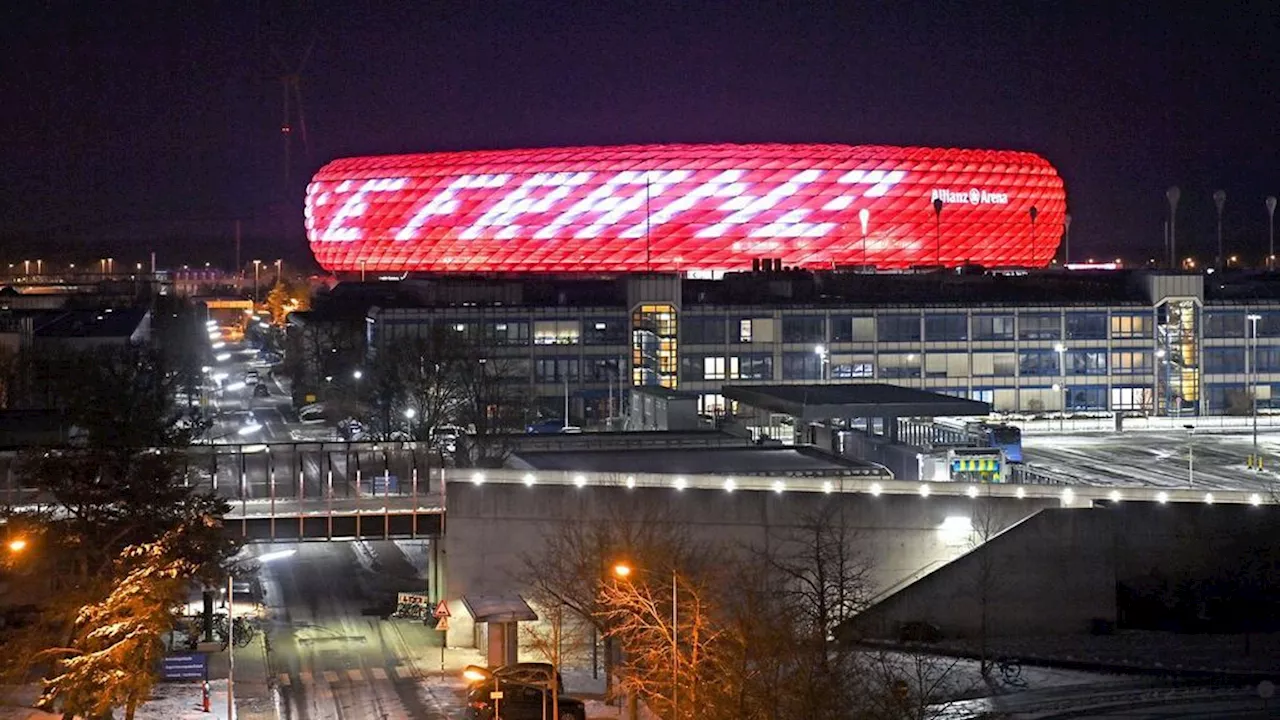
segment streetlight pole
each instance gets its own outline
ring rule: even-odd
[[[1065,353],[1067,349],[1064,343],[1056,343],[1053,350],[1058,354],[1059,364],[1059,373],[1062,393],[1061,400],[1062,404],[1060,418],[1060,433],[1065,434],[1065,416],[1067,409],[1067,401],[1068,393],[1065,378]]]
[[[672,720],[678,720],[678,681],[679,661],[678,638],[678,591],[676,570],[672,569],[672,679],[673,683],[672,694]]]
[[[1170,211],[1169,226],[1168,256],[1170,269],[1177,269],[1176,236],[1176,213],[1177,207],[1180,197],[1180,189],[1176,186],[1172,186],[1166,190],[1166,198],[1168,202]]]
[[[234,606],[233,583],[234,575],[228,572],[227,583],[227,609],[228,613],[227,638],[228,664],[227,701],[227,720],[234,720],[234,693],[233,689],[234,675]]]
[[[1034,267],[1036,254],[1036,221],[1038,214],[1038,209],[1033,205],[1029,210],[1030,223],[1031,227],[1031,240],[1032,258],[1031,263]]]
[[[940,266],[942,265],[941,256],[941,241],[940,218],[943,207],[943,201],[939,198],[935,198],[932,203],[935,214],[936,228],[936,237],[935,241],[936,247],[936,263]]]
[[[820,363],[820,379],[824,382],[829,381],[828,362],[828,348],[824,345],[816,345],[813,352],[819,357]]]
[[[1194,489],[1194,434],[1195,426],[1187,424],[1183,426],[1188,430],[1188,471],[1189,487]]]
[[[1247,373],[1251,402],[1252,445],[1254,458],[1253,466],[1257,468],[1259,454],[1258,449],[1257,418],[1257,378],[1258,370],[1257,366],[1258,322],[1262,317],[1256,313],[1251,313],[1246,316],[1251,326],[1251,342],[1249,352],[1249,373]]]
[[[672,624],[671,636],[672,664],[672,720],[678,720],[678,687],[679,657],[678,634],[678,577],[676,569],[672,568],[671,574]],[[614,566],[614,575],[619,578],[627,579],[634,570],[630,565],[620,563]]]
[[[868,208],[862,208],[858,215],[861,229],[862,243],[862,263],[864,270],[867,264],[867,240],[870,212]]]
[[[1274,237],[1274,214],[1278,199],[1274,196],[1268,196],[1265,200],[1265,205],[1268,215],[1268,226],[1269,236],[1268,255],[1266,265],[1268,270],[1274,269],[1275,254]]]
[[[260,259],[253,260],[254,268],[254,285],[253,300],[256,306],[258,301],[259,291],[259,279],[261,263]]]
[[[1213,200],[1216,208],[1217,218],[1217,236],[1218,250],[1216,266],[1220,273],[1224,268],[1226,263],[1226,257],[1224,253],[1222,230],[1222,217],[1226,198],[1226,194],[1224,190],[1219,189],[1213,193]]]
[[[1070,238],[1070,229],[1072,218],[1071,214],[1067,213],[1064,217],[1064,249],[1063,262],[1064,268],[1069,262],[1069,250],[1070,246],[1069,242]]]

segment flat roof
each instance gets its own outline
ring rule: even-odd
[[[799,385],[723,386],[721,393],[725,398],[756,408],[790,415],[801,421],[816,421],[837,418],[872,418],[926,416],[984,416],[992,411],[988,403],[951,396],[920,389],[881,383],[856,383],[852,384],[803,384]]]
[[[540,471],[589,472],[599,473],[706,474],[747,476],[764,475],[815,475],[832,476],[865,474],[867,470],[880,469],[877,465],[827,454],[808,448],[777,446],[762,447],[593,450],[533,451],[515,453],[513,457]]]

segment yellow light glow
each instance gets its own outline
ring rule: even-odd
[[[27,541],[22,538],[16,538],[8,542],[7,547],[12,552],[19,552],[23,550],[27,547]]]
[[[615,575],[619,577],[625,578],[630,576],[632,572],[632,568],[625,564],[616,564],[613,569]]]
[[[464,678],[470,681],[475,682],[487,679],[485,675],[479,671],[468,667],[463,674]]]

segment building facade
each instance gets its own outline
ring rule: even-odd
[[[559,417],[568,395],[572,422],[590,425],[621,411],[625,385],[657,385],[697,395],[699,412],[712,417],[727,410],[720,388],[725,384],[887,382],[990,402],[997,411],[1024,413],[1101,412],[1182,415],[1248,413],[1255,400],[1265,412],[1280,389],[1280,295],[1267,280],[1247,278],[1206,288],[1202,275],[1131,273],[1049,273],[1021,277],[872,275],[748,274],[715,282],[640,275],[621,278],[612,296],[596,303],[580,302],[562,292],[556,302],[468,303],[464,306],[373,307],[367,317],[369,351],[440,326],[491,355],[506,359],[514,381],[531,384],[541,415]]]

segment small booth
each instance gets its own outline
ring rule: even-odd
[[[475,647],[485,651],[487,665],[494,668],[518,662],[518,623],[524,621],[536,621],[539,617],[518,594],[499,595],[462,595],[462,602],[474,623]]]

